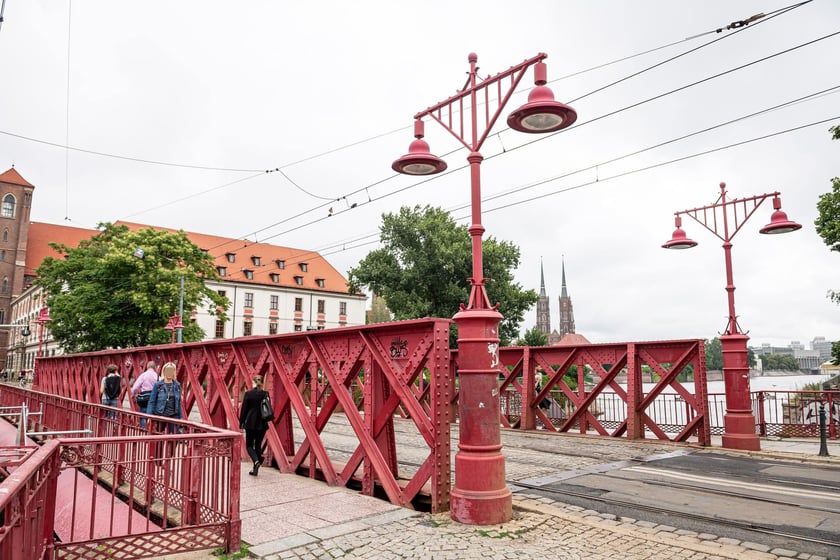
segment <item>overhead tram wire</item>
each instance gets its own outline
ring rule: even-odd
[[[840,84],[816,92],[733,119],[661,142],[612,158],[571,171],[498,194],[483,198],[483,203],[526,191],[537,186],[598,168],[627,158],[717,129],[794,105],[831,94],[836,94],[840,88]],[[328,249],[344,245],[370,237],[378,235],[377,233],[372,233],[350,241],[340,241],[324,247]],[[469,203],[449,208],[448,212],[452,212],[469,207]],[[487,158],[490,159],[502,154],[495,154]],[[386,195],[377,199],[383,198],[391,195]]]
[[[488,213],[545,198],[558,194],[605,182],[609,180],[623,177],[695,158],[778,136],[814,126],[840,120],[840,115],[823,119],[802,125],[719,147],[701,151],[696,153],[653,164],[607,177],[600,177],[594,180],[540,195],[483,211]],[[564,176],[559,176],[541,181],[542,185],[559,179]]]
[[[514,151],[551,138],[558,134],[567,132],[653,101],[709,81],[735,72],[758,63],[763,62],[840,34],[838,31],[815,39],[724,71],[656,95],[646,99],[598,116],[588,120],[568,129],[544,135],[538,138],[505,150],[504,152],[484,157],[488,160],[508,152]],[[380,200],[419,186],[468,167],[468,163],[460,167],[454,168],[450,167],[446,172],[424,178],[424,179],[376,198],[375,200]],[[269,239],[292,232],[307,226],[319,223],[322,219],[315,219],[293,228],[276,233],[263,239]],[[266,227],[259,231],[264,231],[294,218],[301,217],[315,210],[311,209],[300,213],[293,217]],[[371,185],[383,183],[394,176],[373,183],[344,196],[351,196],[368,189]],[[368,204],[374,200],[359,204],[361,205]],[[333,215],[344,213],[343,210]],[[320,208],[326,206],[321,204]]]

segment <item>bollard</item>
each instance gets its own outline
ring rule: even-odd
[[[827,445],[826,424],[826,420],[825,405],[824,401],[820,401],[819,412],[820,443],[819,456],[825,457],[829,456]]]

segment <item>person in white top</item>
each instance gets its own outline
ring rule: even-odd
[[[147,369],[137,378],[132,386],[131,393],[132,397],[138,405],[140,412],[147,413],[148,399],[152,389],[159,379],[156,369],[157,365],[155,361],[149,361],[147,364]],[[138,395],[140,395],[145,392],[145,399],[138,400]]]

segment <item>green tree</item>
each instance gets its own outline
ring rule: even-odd
[[[523,336],[517,339],[515,344],[518,346],[544,346],[548,345],[548,335],[544,333],[536,326],[524,332]]]
[[[840,251],[840,178],[835,177],[831,179],[832,187],[830,192],[820,195],[817,204],[818,216],[815,222],[817,232],[831,251]],[[827,296],[836,303],[840,303],[840,291],[834,290],[829,290]],[[833,139],[840,139],[840,126],[835,126],[830,129]]]
[[[51,318],[50,332],[66,352],[94,351],[107,348],[144,346],[149,344],[169,342],[171,333],[164,329],[170,316],[179,309],[180,281],[184,279],[183,301],[185,312],[200,304],[210,302],[211,312],[224,321],[229,301],[205,285],[205,280],[218,278],[212,257],[193,244],[183,231],[171,232],[148,228],[131,232],[128,227],[105,223],[98,226],[100,232],[81,242],[76,249],[57,243],[50,244],[62,257],[47,257],[37,271],[39,277],[35,282],[47,292]],[[196,325],[185,324],[181,340],[188,341],[201,340],[205,333]]]
[[[348,275],[350,290],[355,291],[365,286],[383,297],[396,320],[430,317],[452,317],[458,310],[461,303],[467,304],[469,296],[469,285],[466,279],[472,275],[471,262],[471,240],[466,226],[457,225],[448,212],[439,208],[414,206],[414,208],[402,207],[398,214],[383,214],[380,229],[380,240],[383,247],[370,252],[356,267],[350,269]],[[500,312],[505,316],[499,328],[502,345],[515,339],[524,314],[539,298],[534,290],[525,290],[513,280],[511,271],[519,265],[520,251],[514,244],[490,238],[483,239],[483,260],[486,288],[492,303],[500,302]]]
[[[719,337],[716,337],[710,340],[708,338],[705,342],[705,352],[706,370],[723,370],[722,349]]]
[[[840,341],[834,341],[832,345],[831,351],[832,361],[831,361],[833,365],[840,365]]]
[[[705,352],[706,366],[707,370],[722,370],[723,368],[722,346],[719,338],[717,337],[710,340],[708,338],[705,342]],[[753,350],[748,348],[748,366],[753,369],[757,363],[757,359]]]
[[[764,370],[796,371],[800,369],[799,361],[792,355],[774,354],[769,354],[767,355],[762,355],[761,358]]]

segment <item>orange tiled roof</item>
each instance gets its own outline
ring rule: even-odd
[[[213,256],[216,267],[226,267],[226,275],[221,279],[251,284],[339,292],[347,292],[347,280],[317,252],[192,232],[184,232],[193,243]],[[48,246],[48,242],[58,242],[74,248],[82,240],[95,235],[98,231],[36,222],[31,222],[26,257],[26,274],[33,274],[45,257],[58,255]],[[133,230],[149,228],[166,231],[177,231],[170,228],[120,221],[115,225],[124,225]],[[277,274],[278,282],[273,282],[271,274]],[[302,284],[298,285],[294,279],[301,276]],[[228,254],[232,254],[235,262],[229,262]],[[246,278],[246,271],[251,271],[252,278]],[[282,261],[285,268],[279,268],[278,261]],[[318,285],[318,280],[322,280],[323,287]],[[259,264],[255,264],[255,258],[259,259]]]
[[[583,335],[576,333],[568,333],[561,338],[555,345],[560,346],[574,346],[587,344],[591,344]]]
[[[10,169],[1,174],[0,175],[0,182],[2,182],[24,186],[34,187],[21,176],[14,168],[10,168]]]

